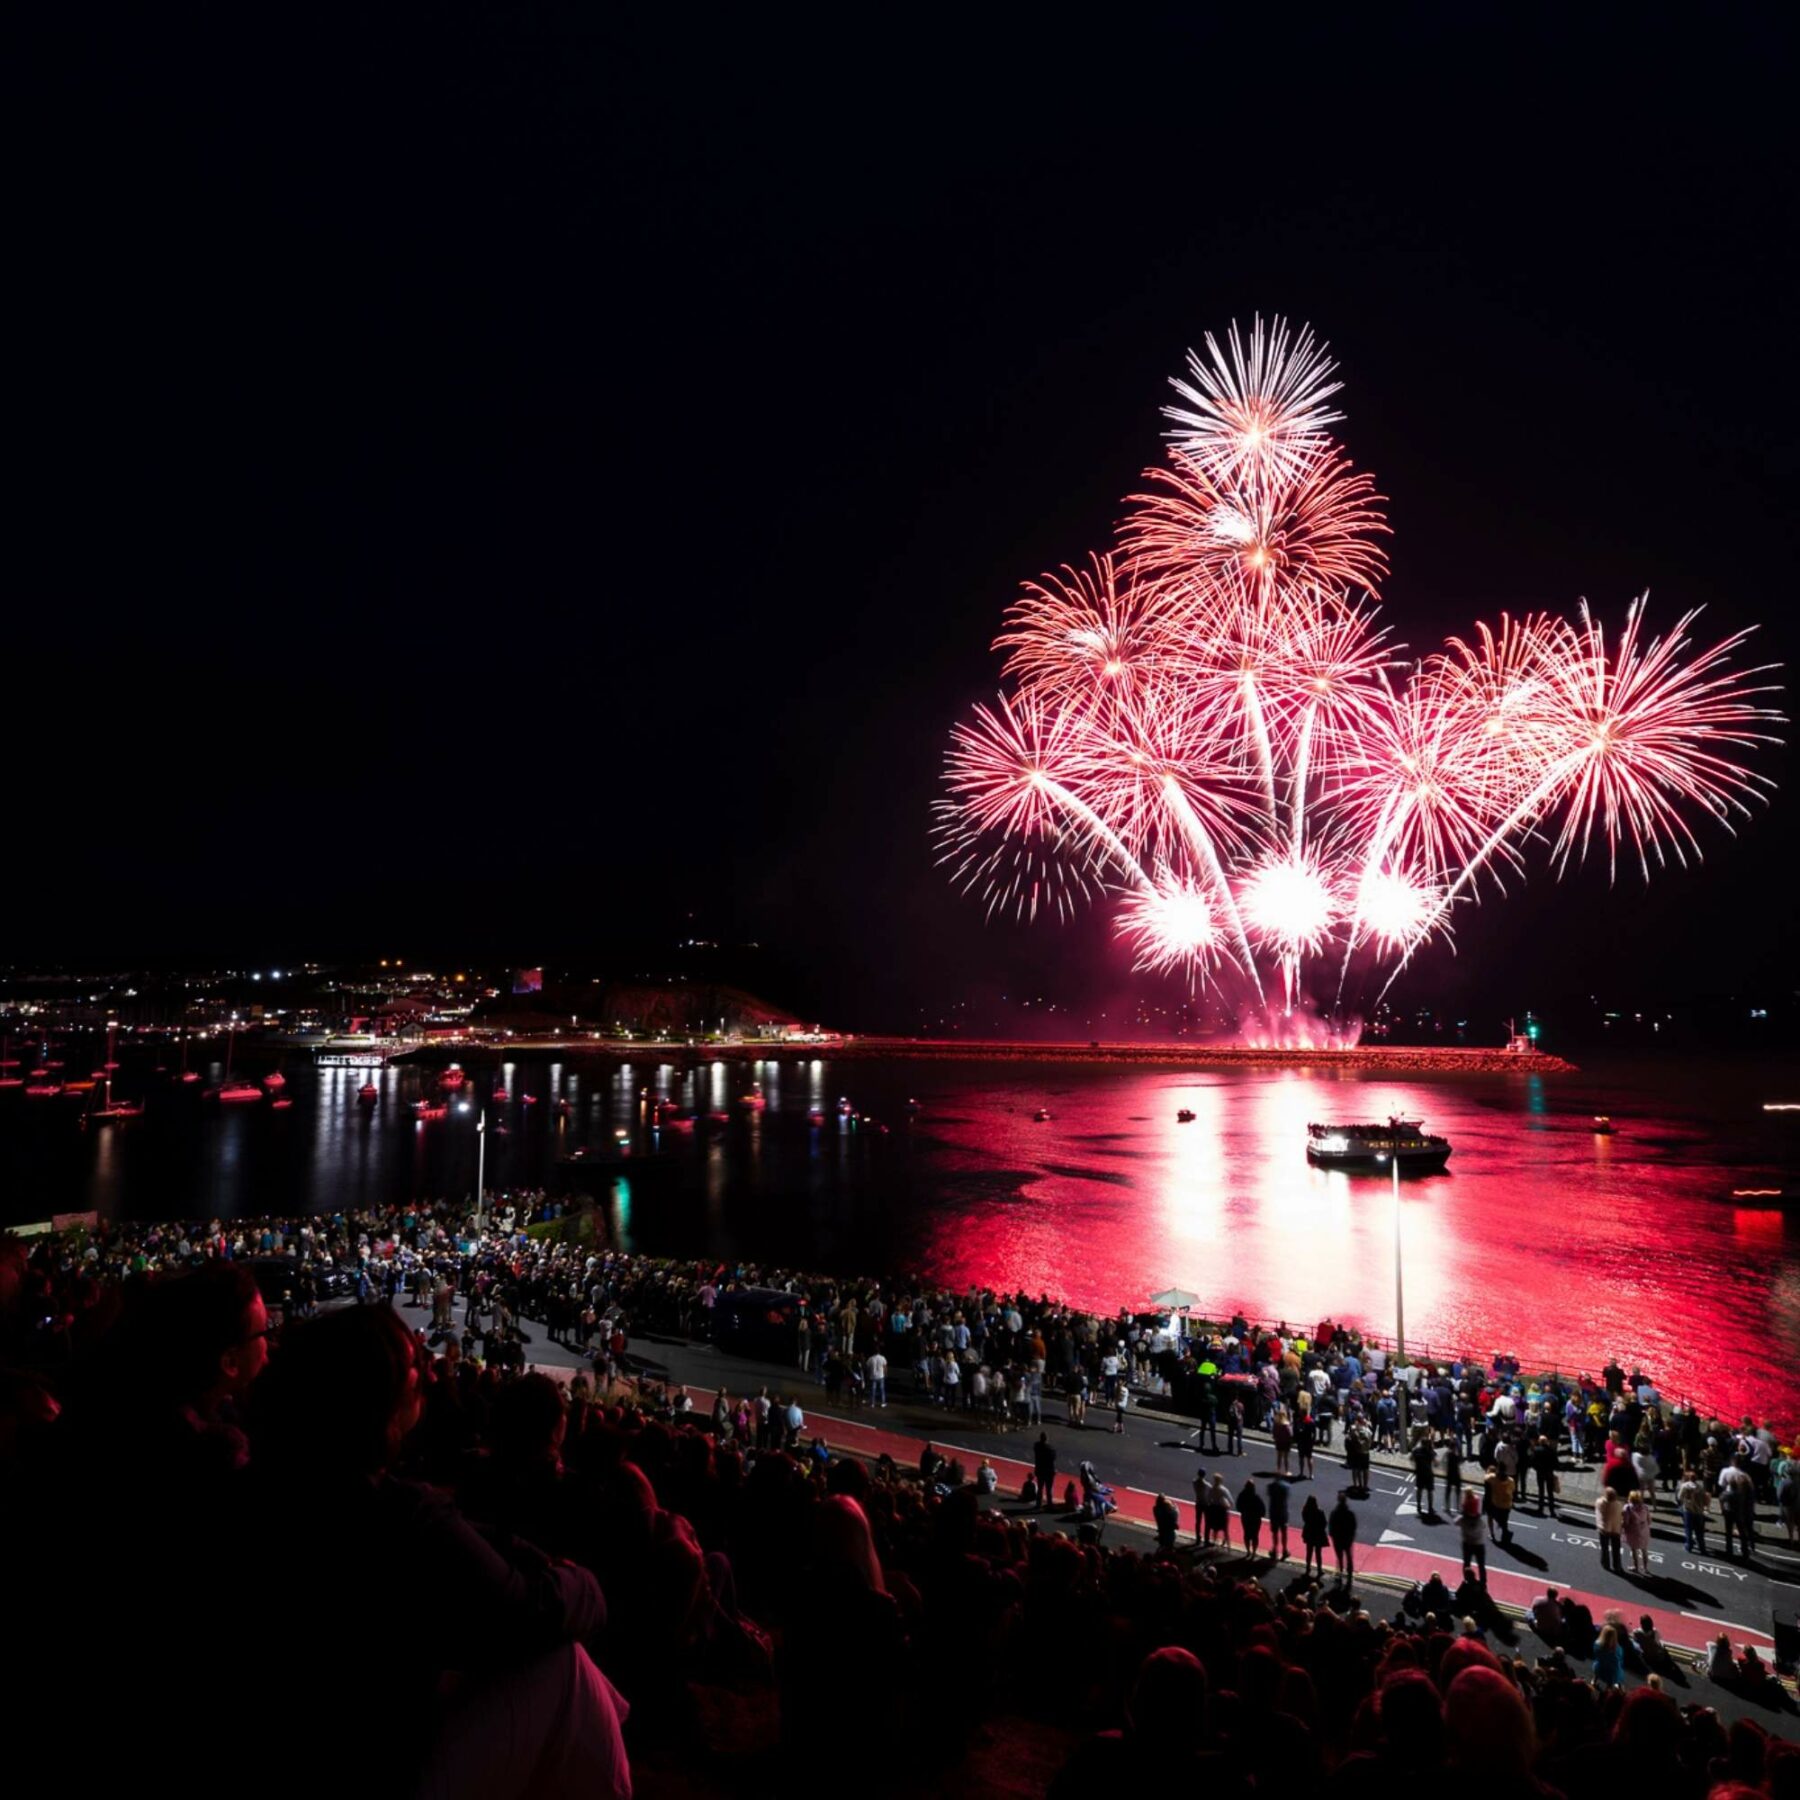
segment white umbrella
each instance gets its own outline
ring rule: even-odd
[[[1190,1308],[1199,1304],[1200,1296],[1177,1288],[1173,1288],[1150,1296],[1150,1305],[1172,1310]]]

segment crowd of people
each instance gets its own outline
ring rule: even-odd
[[[1800,1753],[1745,1720],[1728,1727],[1644,1628],[1534,1612],[1537,1656],[1487,1597],[1478,1558],[1383,1610],[1355,1579],[1355,1511],[1308,1495],[1292,1521],[1302,1562],[1290,1565],[1288,1484],[1323,1433],[1412,1453],[1422,1484],[1468,1456],[1479,1465],[1456,1504],[1489,1537],[1510,1528],[1491,1484],[1560,1438],[1599,1452],[1603,1497],[1680,1495],[1687,1480],[1777,1492],[1790,1475],[1776,1444],[1762,1457],[1614,1367],[1585,1384],[1532,1382],[1502,1361],[1398,1371],[1353,1331],[1102,1318],[1044,1301],[620,1256],[556,1231],[551,1201],[521,1195],[489,1230],[445,1207],[190,1228],[112,1227],[86,1237],[0,1240],[0,1480],[15,1527],[14,1615],[31,1650],[17,1717],[89,1779],[167,1772],[186,1786],[315,1786],[337,1768],[428,1794],[631,1793],[634,1773],[682,1770],[757,1792],[836,1765],[861,1787],[930,1785],[1003,1720],[1023,1720],[1057,1751],[1043,1781],[1059,1797],[1120,1780],[1205,1780],[1210,1791],[1372,1794],[1377,1784],[1441,1775],[1466,1792],[1705,1795],[1722,1782],[1773,1795],[1800,1793]],[[931,1405],[972,1406],[979,1373],[989,1410],[1029,1430],[1050,1396],[1117,1406],[1133,1386],[1192,1377],[1206,1461],[1192,1545],[1180,1542],[1165,1498],[1153,1547],[1106,1542],[1093,1460],[1079,1470],[1076,1533],[1042,1529],[1058,1473],[1034,1452],[1030,1492],[1002,1497],[991,1464],[958,1468],[933,1451],[915,1470],[838,1455],[806,1431],[802,1391],[831,1385],[833,1359],[875,1407],[904,1379]],[[808,1330],[788,1393],[721,1394],[709,1411],[632,1377],[631,1340],[644,1330],[702,1333],[736,1285],[802,1294]],[[1270,1428],[1281,1470],[1264,1488],[1223,1478],[1247,1421]],[[517,1348],[539,1327],[594,1360],[565,1385],[527,1368]],[[1728,1648],[1711,1673],[1745,1691],[1762,1678]]]

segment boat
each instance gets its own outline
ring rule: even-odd
[[[521,1094],[521,1100],[525,1105],[532,1106],[538,1104],[538,1098],[535,1094]]]
[[[87,1117],[92,1120],[123,1122],[142,1116],[144,1109],[143,1103],[114,1102],[112,1088],[112,1078],[119,1065],[115,1057],[117,1024],[108,1020],[107,1059],[98,1077],[104,1084],[104,1103],[90,1112]]]
[[[272,1110],[290,1110],[294,1103],[290,1097],[283,1096],[276,1099],[272,1102]]]
[[[65,1091],[71,1093],[92,1093],[99,1084],[98,1080],[91,1078],[69,1079],[64,1084]]]
[[[1729,1197],[1736,1205],[1761,1205],[1785,1208],[1800,1202],[1800,1188],[1788,1187],[1743,1187],[1730,1190]]]
[[[1034,1112],[1033,1117],[1034,1122],[1047,1122],[1051,1120],[1052,1115],[1049,1109],[1045,1107],[1040,1107]]]
[[[413,1103],[412,1110],[415,1118],[421,1121],[441,1120],[447,1117],[448,1107],[446,1102],[439,1100],[428,1100],[422,1099]]]
[[[0,1090],[9,1089],[21,1089],[24,1085],[24,1078],[10,1075],[0,1075]]]
[[[1424,1133],[1421,1121],[1391,1114],[1386,1123],[1334,1124],[1313,1123],[1308,1126],[1307,1158],[1316,1166],[1329,1169],[1383,1171],[1396,1165],[1402,1173],[1443,1171],[1453,1150],[1448,1139]]]
[[[503,1084],[496,1087],[491,1097],[494,1104],[506,1104],[509,1099],[509,1092]]]
[[[264,1088],[272,1093],[277,1092],[286,1086],[285,1077],[279,1069],[264,1077],[263,1084]]]
[[[24,1090],[27,1097],[34,1098],[54,1097],[63,1093],[63,1084],[55,1081],[41,1080],[28,1083]]]
[[[238,1079],[234,1080],[231,1073],[235,1044],[235,1027],[227,1022],[227,1057],[221,1086],[207,1095],[225,1104],[244,1104],[262,1101],[264,1094],[261,1086]]]
[[[1592,1129],[1595,1135],[1606,1136],[1613,1135],[1615,1129],[1609,1115],[1595,1115],[1592,1124]]]
[[[374,1082],[365,1082],[358,1090],[357,1099],[360,1104],[367,1106],[373,1106],[379,1100],[379,1090]]]
[[[461,1089],[469,1079],[459,1063],[451,1063],[439,1078],[437,1084],[440,1089],[447,1091],[456,1091]]]
[[[1176,1116],[1178,1122],[1192,1122],[1196,1116],[1195,1110],[1186,1107],[1178,1109]]]

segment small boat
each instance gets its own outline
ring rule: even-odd
[[[283,1096],[274,1100],[272,1104],[272,1110],[290,1110],[294,1103],[290,1097]]]
[[[1443,1171],[1453,1150],[1448,1138],[1424,1134],[1420,1120],[1391,1115],[1385,1124],[1309,1124],[1306,1151],[1309,1162],[1323,1168],[1362,1171],[1385,1170],[1397,1165],[1401,1173]]]
[[[509,1099],[509,1092],[503,1084],[496,1087],[491,1097],[494,1104],[506,1104]]]
[[[739,1097],[740,1104],[752,1110],[763,1110],[766,1106],[766,1098],[759,1087]]]
[[[264,1077],[262,1086],[271,1093],[279,1092],[286,1085],[285,1077],[278,1069]]]
[[[71,1093],[90,1093],[99,1085],[98,1079],[88,1078],[86,1079],[73,1079],[64,1083],[65,1091]]]
[[[24,1087],[24,1078],[16,1076],[0,1076],[0,1089],[19,1089]]]
[[[840,1115],[850,1115],[854,1110],[852,1104],[847,1097],[840,1097],[836,1107]]]
[[[26,1097],[39,1098],[55,1097],[63,1092],[63,1086],[60,1082],[45,1080],[29,1082],[25,1088]]]
[[[447,1102],[422,1099],[413,1103],[412,1110],[416,1119],[420,1121],[442,1120],[447,1117],[448,1107]]]
[[[566,1097],[560,1097],[556,1103],[556,1108],[559,1114],[566,1116],[570,1115],[573,1109],[571,1101]]]
[[[144,1110],[142,1103],[114,1102],[112,1087],[113,1072],[119,1067],[114,1054],[116,1046],[116,1022],[108,1021],[107,1059],[96,1078],[104,1082],[104,1104],[92,1111],[87,1117],[104,1121],[123,1122],[141,1116]]]
[[[1615,1128],[1610,1117],[1606,1115],[1596,1115],[1593,1120],[1592,1125],[1593,1134],[1600,1136],[1607,1136],[1614,1135]]]
[[[200,1076],[196,1071],[183,1070],[178,1078],[183,1085],[192,1085],[200,1083]]]
[[[530,1106],[535,1106],[538,1102],[538,1096],[528,1093],[521,1095],[521,1099],[524,1104]]]
[[[813,1108],[809,1114],[810,1122],[815,1127],[823,1126],[826,1122],[827,1116],[821,1108]]]
[[[437,1084],[440,1089],[447,1091],[460,1090],[469,1079],[459,1063],[451,1063],[439,1078]]]
[[[1176,1117],[1178,1121],[1184,1123],[1194,1121],[1196,1114],[1194,1110],[1189,1108],[1182,1108],[1177,1111]]]
[[[222,1104],[244,1104],[258,1102],[265,1098],[261,1087],[250,1083],[228,1081],[217,1090],[216,1097]]]
[[[379,1090],[374,1082],[366,1082],[358,1090],[357,1099],[360,1104],[367,1106],[372,1106],[379,1100]]]
[[[1033,1122],[1049,1122],[1053,1116],[1047,1107],[1039,1107],[1033,1114]]]

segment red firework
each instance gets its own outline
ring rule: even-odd
[[[993,907],[1063,911],[1103,891],[1123,895],[1115,924],[1142,968],[1223,982],[1231,969],[1259,999],[1266,958],[1293,1007],[1308,959],[1341,951],[1339,988],[1360,945],[1399,969],[1487,876],[1522,867],[1528,839],[1560,813],[1551,859],[1559,871],[1602,840],[1614,865],[1623,845],[1642,867],[1699,852],[1691,814],[1729,823],[1772,785],[1742,761],[1779,723],[1765,669],[1733,670],[1743,633],[1696,652],[1688,613],[1667,637],[1645,639],[1641,600],[1613,645],[1584,606],[1574,626],[1544,613],[1503,617],[1401,672],[1370,596],[1386,565],[1377,538],[1387,530],[1370,477],[1354,473],[1330,439],[1333,364],[1312,334],[1277,321],[1191,357],[1167,470],[1154,470],[1122,528],[1122,550],[1026,585],[998,640],[1015,690],[954,729],[937,829],[944,860]]]

